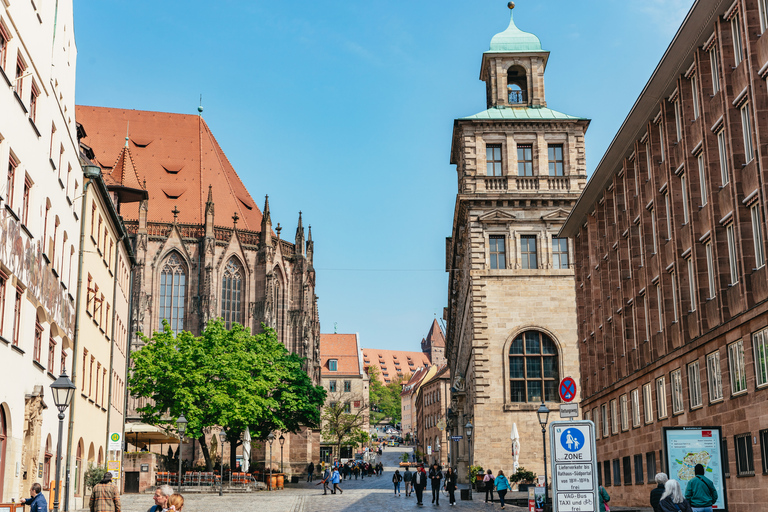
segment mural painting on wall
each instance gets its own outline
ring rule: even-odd
[[[46,263],[43,257],[39,241],[31,243],[29,239],[22,229],[21,223],[3,207],[0,211],[0,260],[17,278],[20,282],[27,286],[29,292],[43,307],[48,313],[53,321],[71,338],[74,321],[74,308],[67,292],[54,272],[51,265]]]

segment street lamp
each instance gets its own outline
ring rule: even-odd
[[[281,473],[284,473],[283,462],[283,445],[284,447],[285,438],[282,433],[281,434],[278,439],[281,447]]]
[[[68,377],[64,370],[58,378],[51,384],[51,388],[54,402],[59,411],[58,417],[59,421],[58,442],[57,451],[56,468],[55,495],[53,507],[54,512],[58,512],[60,489],[59,481],[60,477],[61,455],[61,451],[63,428],[64,413],[69,405],[74,393],[76,386]]]
[[[543,445],[544,470],[545,474],[544,491],[544,502],[545,510],[547,507],[548,498],[547,491],[547,484],[548,480],[547,469],[546,442],[546,426],[548,422],[548,418],[550,411],[542,401],[541,405],[537,411],[538,420],[541,426]]]
[[[179,477],[178,481],[179,487],[179,494],[181,494],[182,486],[182,455],[183,439],[183,435],[186,429],[188,422],[183,413],[177,420],[177,429],[179,433],[179,447],[178,451],[179,463]]]
[[[269,489],[271,492],[272,488],[272,446],[273,442],[275,439],[274,433],[270,432],[268,436],[268,441],[270,446],[269,469]]]
[[[220,488],[219,492],[219,496],[223,496],[223,485],[224,481],[223,462],[224,458],[223,454],[223,450],[224,444],[226,440],[226,433],[223,429],[219,434],[220,443],[221,449],[221,462],[220,460],[221,467]]]
[[[472,421],[468,421],[465,426],[465,432],[467,436],[469,465],[471,467],[472,463],[471,437],[473,432],[473,426],[471,422]],[[470,490],[473,484],[473,483],[470,479]]]

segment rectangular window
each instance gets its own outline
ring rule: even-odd
[[[657,230],[656,223],[656,218],[655,211],[652,207],[650,210],[651,220],[652,234],[653,254],[656,254],[658,251]]]
[[[665,155],[664,140],[663,126],[662,122],[659,122],[658,125],[659,138],[660,148],[660,153],[662,163],[665,159]]]
[[[736,453],[737,473],[738,476],[754,476],[754,467],[752,443],[752,438],[751,433],[745,433],[743,434],[735,435],[734,440]]]
[[[337,371],[337,360],[335,359],[330,359],[328,362],[329,371]]]
[[[14,309],[13,325],[12,338],[12,342],[14,346],[19,346],[19,336],[21,316],[22,299],[23,293],[21,289],[17,288],[16,291]]]
[[[38,88],[33,82],[30,93],[29,112],[29,116],[33,123],[36,121],[36,115],[37,101],[40,93]]]
[[[490,255],[490,269],[506,269],[505,241],[505,235],[489,235]]]
[[[768,474],[768,429],[764,429],[759,432],[760,444],[761,448],[762,474]]]
[[[645,341],[650,341],[650,329],[649,306],[649,301],[646,295],[642,295],[643,309],[644,318],[645,336]]]
[[[538,269],[537,260],[537,241],[535,235],[521,235],[521,245],[522,269]]]
[[[747,101],[740,109],[743,133],[743,139],[745,155],[745,162],[750,162],[754,157],[754,153],[752,143],[751,126],[749,108],[749,104]]]
[[[42,326],[36,322],[35,328],[34,345],[33,357],[36,362],[40,363],[41,357],[42,332],[43,330]]]
[[[56,343],[53,337],[49,337],[48,361],[47,368],[48,372],[53,373],[54,371],[55,355],[55,351]]]
[[[568,252],[568,238],[552,238],[553,246],[553,269],[569,269]]]
[[[661,286],[657,283],[655,286],[657,295],[658,315],[659,323],[658,332],[663,332],[664,321],[663,310],[663,299],[662,295]]]
[[[486,158],[487,176],[502,176],[502,151],[501,144],[488,144],[486,147]]]
[[[628,408],[628,398],[626,394],[620,395],[621,426],[622,431],[626,431],[629,427]]]
[[[614,435],[618,434],[618,420],[617,407],[617,403],[615,399],[610,401],[611,428],[611,433]]]
[[[726,478],[730,478],[730,467],[727,440],[724,436],[721,445],[722,462]]]
[[[15,186],[15,172],[19,162],[12,157],[10,157],[9,162],[7,175],[6,188],[6,203],[11,209],[13,206],[13,194]]]
[[[629,456],[625,456],[622,460],[623,469],[624,477],[624,485],[632,485],[632,476],[631,459]]]
[[[677,323],[679,319],[678,316],[678,310],[677,306],[678,300],[677,288],[676,277],[676,273],[671,271],[670,277],[672,296],[673,314],[674,322]]]
[[[688,281],[689,285],[690,303],[690,311],[695,311],[697,306],[696,295],[696,277],[694,269],[693,257],[687,259]]]
[[[613,462],[613,475],[614,485],[619,486],[621,485],[621,469],[620,460],[618,459],[614,459]]]
[[[756,268],[760,268],[765,265],[766,261],[763,234],[762,228],[763,224],[763,217],[759,203],[755,203],[750,209],[751,215],[753,238],[755,253]]]
[[[716,287],[714,267],[714,261],[712,245],[711,241],[705,244],[705,248],[707,264],[708,288],[709,293],[708,298],[714,298],[716,294]]]
[[[602,404],[601,407],[602,416],[603,432],[603,437],[608,437],[610,432],[609,427],[610,429],[608,414],[608,404]]]
[[[634,428],[640,427],[641,423],[640,409],[639,398],[639,390],[637,389],[632,390],[630,395],[632,404],[632,422]]]
[[[729,183],[728,157],[725,136],[725,130],[723,129],[717,133],[718,150],[721,176],[721,183],[723,187]]]
[[[713,44],[713,45],[709,52],[711,72],[713,84],[713,93],[716,94],[720,90],[719,69],[719,54],[717,44]]]
[[[705,168],[703,152],[697,156],[699,179],[700,183],[701,203],[702,206],[706,205],[708,201],[708,194],[706,180],[706,170]]]
[[[733,41],[734,57],[736,67],[740,64],[743,59],[743,51],[742,47],[741,34],[740,17],[737,12],[732,18],[731,21],[731,29]]]
[[[646,452],[646,459],[647,479],[649,483],[654,482],[655,477],[656,473],[656,463],[655,452]]]
[[[548,145],[548,152],[549,174],[551,176],[564,176],[563,144],[558,144],[556,145]]]
[[[691,77],[691,85],[692,99],[694,118],[696,120],[699,116],[698,89],[697,78],[695,72]]]
[[[21,218],[22,222],[25,226],[28,225],[29,204],[30,196],[30,191],[32,184],[29,178],[25,178],[23,193]]]
[[[753,334],[753,342],[756,376],[756,385],[759,387],[765,386],[768,382],[768,327]]]
[[[592,412],[592,419],[595,425],[595,428],[596,438],[599,438],[601,430],[600,429],[600,419],[598,409],[599,408],[595,407]]]
[[[643,386],[643,399],[644,407],[645,423],[648,424],[653,422],[653,416],[652,393],[652,383],[648,383]]]
[[[0,21],[0,68],[6,69],[6,60],[8,47],[8,43],[10,39],[10,36],[7,31],[4,25]]]
[[[707,355],[707,373],[709,397],[710,403],[721,400],[723,396],[721,375],[719,351],[716,351]]]
[[[4,318],[5,312],[6,290],[7,276],[0,271],[0,336],[3,336],[4,332]]]
[[[665,206],[666,220],[666,227],[667,229],[666,240],[671,240],[672,236],[672,222],[671,209],[671,205],[668,192],[665,192],[664,195]]]
[[[14,91],[19,98],[22,98],[23,90],[24,72],[26,69],[26,65],[23,60],[20,54],[18,54],[17,57],[16,69],[14,87]]]
[[[656,379],[656,388],[657,408],[658,418],[661,419],[666,418],[667,414],[666,398],[665,381],[665,377],[660,377]]]
[[[701,385],[699,364],[698,360],[691,363],[687,366],[689,397],[689,407],[692,409],[702,405]]]
[[[680,141],[682,138],[682,125],[680,105],[680,101],[676,100],[674,103],[675,127],[676,131],[676,141]]]
[[[351,404],[350,402],[346,402],[344,405],[344,413],[347,414],[351,414]]]
[[[682,174],[680,178],[681,184],[682,199],[683,215],[683,224],[688,224],[689,220],[688,192],[687,187],[687,180],[685,174]]]
[[[761,33],[766,31],[768,28],[768,0],[758,0]],[[765,469],[763,473],[766,473]]]
[[[672,398],[673,414],[677,414],[682,413],[684,408],[683,402],[682,378],[680,369],[676,369],[670,373],[670,377],[672,389]]]
[[[611,486],[611,461],[607,460],[603,462],[605,486]]]
[[[329,391],[332,392],[336,392],[337,390],[337,384],[336,380],[330,380],[329,383]]]
[[[735,395],[746,391],[747,387],[744,356],[743,340],[740,340],[729,345],[728,344],[729,367],[730,372],[731,394]]]
[[[351,392],[351,381],[349,380],[345,380],[344,383],[344,392]]]
[[[518,176],[533,176],[533,168],[532,145],[528,144],[517,145]]]
[[[738,282],[738,270],[736,256],[735,232],[733,224],[729,224],[726,228],[728,251],[730,278],[730,284],[733,285]]]

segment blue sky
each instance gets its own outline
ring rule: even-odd
[[[493,35],[507,28],[509,13],[504,0],[339,1],[185,0],[75,0],[78,104],[195,114],[202,93],[205,119],[254,198],[262,206],[264,195],[269,194],[273,222],[279,222],[292,240],[299,209],[313,229],[321,332],[360,333],[362,346],[416,351],[436,315],[440,319],[446,302],[445,237],[450,236],[457,181],[449,156],[453,119],[485,110],[485,85],[478,79],[481,57]],[[545,80],[548,107],[593,120],[586,137],[587,165],[591,173],[663,54],[693,0],[589,0],[519,0],[514,12],[518,28],[536,34],[550,54]]]

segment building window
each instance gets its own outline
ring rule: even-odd
[[[652,207],[650,210],[651,222],[652,232],[652,236],[653,254],[656,254],[658,251],[657,232],[656,221],[655,211]]]
[[[698,360],[691,363],[687,366],[689,397],[689,407],[692,409],[702,405],[700,374],[699,364]]]
[[[23,93],[23,86],[24,72],[27,67],[22,58],[20,54],[17,57],[16,69],[14,87],[14,91],[19,98],[21,98]]]
[[[548,152],[549,174],[551,176],[564,176],[563,144],[558,144],[556,145],[548,145]]]
[[[337,390],[337,381],[335,380],[330,380],[329,383],[329,391],[332,392],[336,392]]]
[[[337,371],[338,364],[338,360],[334,359],[329,359],[328,361],[328,365],[329,371]]]
[[[655,452],[646,452],[646,461],[647,479],[649,483],[654,481],[656,473],[656,463]]]
[[[690,303],[690,311],[695,311],[697,306],[696,297],[696,278],[694,268],[693,259],[692,257],[687,259],[688,281],[689,285]]]
[[[28,225],[29,202],[30,198],[30,191],[32,184],[29,178],[25,178],[23,193],[22,204],[22,209],[21,216],[22,222],[25,226]]]
[[[754,476],[754,468],[752,444],[752,438],[751,433],[745,433],[743,434],[735,435],[734,440],[736,452],[737,476]]]
[[[752,143],[751,129],[749,108],[749,104],[747,101],[740,109],[743,133],[743,139],[745,155],[745,162],[750,162],[754,157],[754,153]]]
[[[625,456],[622,460],[623,469],[624,477],[624,485],[632,485],[632,476],[631,459],[629,456]]]
[[[16,291],[14,308],[13,325],[12,338],[12,342],[14,346],[19,346],[19,333],[20,329],[21,313],[22,299],[23,293],[21,289],[17,288]]]
[[[10,36],[5,26],[0,21],[0,66],[4,71],[6,68],[6,60],[8,47],[8,43],[10,39]]]
[[[677,369],[670,373],[670,377],[672,390],[672,398],[673,414],[678,414],[683,412],[683,396],[681,370]]]
[[[628,409],[628,398],[626,394],[620,395],[620,402],[621,424],[621,430],[624,431],[628,430],[629,426]]]
[[[611,486],[611,461],[607,460],[603,462],[604,472],[605,486]]]
[[[41,351],[42,335],[43,329],[39,322],[36,322],[35,328],[34,345],[34,349],[33,353],[34,361],[40,363],[41,357]]]
[[[31,88],[30,94],[29,111],[29,116],[33,124],[36,120],[36,114],[37,100],[40,93],[37,86],[33,81]]]
[[[709,396],[710,403],[721,400],[723,396],[721,375],[719,351],[716,351],[707,355],[707,373]]]
[[[592,421],[593,421],[595,425],[595,429],[596,437],[599,438],[600,434],[600,421],[599,412],[597,407],[595,407],[592,412]]]
[[[680,178],[681,184],[682,201],[683,211],[683,224],[688,224],[689,220],[688,194],[687,185],[687,180],[685,174],[682,174]]]
[[[43,474],[43,486],[46,490],[50,489],[51,475],[50,471],[51,467],[51,463],[53,455],[51,449],[50,443],[50,439],[47,439],[46,442],[44,455]]]
[[[691,77],[691,85],[692,99],[694,119],[697,119],[699,116],[698,89],[697,78],[695,72]]]
[[[731,18],[731,28],[733,43],[735,66],[739,65],[743,59],[743,53],[741,37],[740,17],[738,13]]]
[[[48,354],[47,368],[48,372],[52,373],[54,372],[55,356],[55,352],[56,342],[53,337],[49,337]]]
[[[723,129],[717,133],[718,151],[721,175],[721,182],[722,186],[728,185],[729,181],[728,159],[725,135],[725,130]]]
[[[643,386],[643,399],[644,407],[645,423],[648,424],[653,422],[653,415],[652,392],[652,383],[648,383]]]
[[[601,408],[603,431],[602,433],[603,437],[608,437],[610,430],[608,414],[608,405],[602,403]]]
[[[630,395],[632,404],[632,422],[634,428],[640,427],[641,423],[640,409],[639,398],[639,390],[637,389],[632,390]]]
[[[671,206],[669,198],[669,193],[665,191],[664,196],[665,205],[666,221],[666,227],[667,229],[666,240],[671,240],[672,236],[672,223],[671,210]]]
[[[680,101],[676,100],[674,103],[675,127],[676,131],[676,141],[680,141],[682,138],[682,124],[680,106]]]
[[[657,408],[658,418],[661,419],[666,418],[667,414],[666,398],[665,381],[665,377],[661,377],[656,379],[656,388]]]
[[[762,474],[768,474],[768,428],[763,430],[759,431],[760,444],[761,448]]]
[[[657,294],[658,316],[659,323],[658,332],[663,332],[664,321],[663,308],[663,299],[662,295],[661,286],[657,283],[655,286]]]
[[[736,250],[735,233],[733,224],[729,224],[726,228],[728,251],[730,278],[730,284],[733,285],[738,282],[738,270],[736,256]]]
[[[705,169],[703,152],[697,156],[700,187],[701,201],[702,206],[706,205],[708,201],[708,196],[706,180],[706,169]]]
[[[346,414],[350,414],[351,412],[351,403],[349,402],[345,402],[344,407],[344,413]]]
[[[569,262],[568,258],[569,254],[568,249],[568,238],[552,238],[553,256],[553,269],[569,269]]]
[[[719,54],[717,44],[713,44],[711,49],[709,50],[711,73],[713,84],[713,93],[715,94],[719,91],[720,87],[719,72]]]
[[[755,254],[755,267],[760,268],[765,265],[766,261],[765,255],[763,233],[762,229],[763,223],[763,217],[759,203],[756,203],[750,207]]]
[[[505,242],[505,235],[489,235],[490,269],[506,269]]]
[[[186,273],[180,257],[177,253],[172,253],[166,260],[161,272],[160,291],[159,322],[160,329],[162,329],[163,320],[168,320],[171,329],[175,334],[179,334],[184,328],[186,287]]]
[[[743,340],[740,340],[729,345],[728,344],[729,367],[730,372],[731,394],[735,395],[746,391],[747,387],[744,356]]]
[[[486,147],[486,156],[487,176],[502,176],[502,152],[501,144],[488,144]]]
[[[242,323],[241,316],[242,274],[241,267],[234,257],[230,259],[225,267],[222,285],[222,315],[227,329],[231,329],[233,323]]]
[[[611,426],[611,433],[614,435],[618,434],[618,420],[617,407],[617,403],[615,399],[610,401]]]
[[[346,380],[343,382],[343,386],[344,392],[351,392],[351,382],[350,380]]]
[[[621,485],[621,471],[620,460],[618,459],[614,459],[613,462],[613,475],[614,485],[619,486]]]
[[[532,145],[528,144],[519,144],[517,147],[518,176],[533,176],[533,168]]]
[[[753,334],[753,343],[756,372],[756,385],[759,387],[765,386],[768,382],[768,327]]]
[[[538,269],[537,260],[537,241],[535,235],[524,235],[520,237],[521,243],[521,265],[523,269]]]
[[[716,288],[714,268],[714,261],[712,245],[711,240],[705,244],[706,259],[707,263],[707,267],[708,287],[709,293],[708,298],[714,298],[716,294]]]
[[[660,151],[661,161],[665,160],[664,136],[663,129],[663,125],[660,121],[658,124],[659,139],[660,147]]]
[[[556,345],[546,334],[536,331],[528,331],[517,336],[511,344],[509,354],[509,376],[510,380],[511,402],[522,402],[539,403],[545,400],[551,402],[559,402],[559,394],[557,388],[559,382],[558,367],[558,351]]]
[[[758,0],[760,24],[761,28],[761,33],[768,29],[768,0]]]
[[[6,203],[11,209],[13,206],[13,196],[15,181],[15,174],[18,162],[15,158],[11,156],[9,160],[8,170],[7,174],[6,191]]]
[[[646,295],[643,295],[642,298],[644,319],[645,335],[645,341],[650,340],[650,330],[649,307],[649,301]]]
[[[677,323],[679,319],[678,316],[678,310],[677,305],[678,299],[676,278],[676,274],[673,270],[670,274],[672,297],[673,312],[674,322]]]

